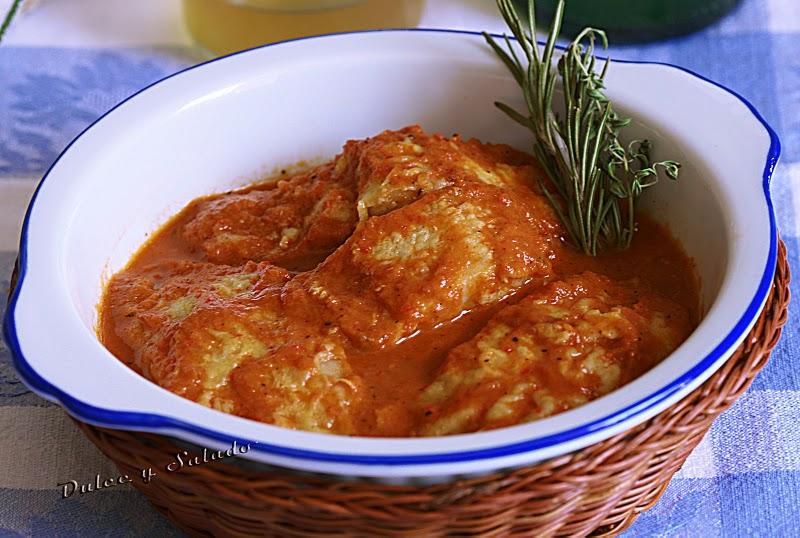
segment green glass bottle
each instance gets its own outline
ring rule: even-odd
[[[611,43],[615,44],[652,41],[690,33],[705,27],[725,15],[739,4],[742,0],[566,0],[562,32],[565,37],[575,35],[586,26],[590,26],[605,30]],[[557,0],[535,0],[537,24],[540,28],[549,27]],[[527,13],[527,0],[516,0],[520,13]]]

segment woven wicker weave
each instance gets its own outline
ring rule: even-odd
[[[787,316],[789,272],[784,244],[780,243],[778,268],[772,292],[762,315],[743,344],[718,372],[689,396],[652,419],[628,431],[577,452],[515,471],[426,487],[391,486],[368,483],[342,483],[314,477],[258,471],[221,462],[184,469],[176,473],[162,473],[149,484],[134,483],[156,507],[183,530],[193,535],[238,536],[457,536],[472,535],[493,536],[614,535],[630,525],[638,514],[655,504],[673,476],[719,414],[728,408],[748,387],[777,342]],[[141,469],[169,462],[180,449],[168,437],[99,428],[79,423],[84,432],[125,474],[137,475]]]

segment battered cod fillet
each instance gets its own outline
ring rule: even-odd
[[[402,341],[420,331],[457,317],[465,310],[497,302],[532,281],[543,279],[551,270],[552,241],[557,237],[550,224],[549,211],[543,216],[541,207],[510,190],[474,182],[460,186],[447,187],[425,194],[414,202],[382,216],[374,216],[360,223],[348,241],[313,271],[300,275],[287,285],[287,303],[301,305],[311,299],[324,306],[328,321],[335,324],[362,349],[376,349]]]
[[[357,219],[362,221],[374,215],[382,215],[412,202],[424,194],[447,186],[479,183],[517,190],[521,196],[528,196],[530,203],[546,205],[546,200],[534,194],[539,168],[531,157],[503,145],[483,144],[475,140],[463,141],[456,134],[451,138],[425,134],[419,126],[415,125],[396,131],[386,131],[374,137],[348,141],[334,161],[303,174],[279,181],[275,185],[242,193],[230,193],[201,202],[195,215],[183,228],[183,238],[191,247],[202,252],[208,261],[234,265],[249,261],[269,261],[291,269],[305,270],[313,267],[344,242],[353,230]]]
[[[484,144],[476,140],[463,141],[457,134],[449,139],[438,134],[428,135],[417,124],[397,131],[386,131],[376,136],[362,140],[350,141],[345,145],[342,156],[355,179],[358,191],[357,208],[360,221],[375,215],[381,215],[412,202],[424,194],[448,186],[476,182],[498,187],[518,189],[527,192],[537,187],[537,177],[541,172],[534,158],[503,145]]]
[[[288,271],[265,263],[247,263],[242,268],[183,261],[165,262],[151,267],[140,277],[131,277],[124,274],[114,279],[109,286],[117,335],[133,350],[134,368],[153,381],[172,392],[215,409],[291,428],[346,434],[353,433],[354,422],[350,415],[357,407],[361,380],[353,375],[342,346],[344,339],[335,328],[313,326],[300,319],[289,319],[280,300],[280,288],[289,278]]]
[[[114,277],[108,287],[109,303],[113,305],[111,312],[116,332],[123,342],[135,352],[135,362],[132,366],[149,376],[150,363],[142,363],[139,352],[154,336],[198,311],[223,307],[236,300],[247,299],[280,287],[289,279],[289,273],[285,270],[267,263],[251,262],[239,267],[194,262],[181,260],[160,262],[149,266],[139,273],[123,272]]]
[[[355,193],[351,175],[341,173],[347,164],[338,160],[279,182],[272,186],[243,193],[230,193],[201,202],[196,215],[184,225],[183,237],[190,246],[202,252],[207,260],[216,263],[236,265],[249,261],[268,261],[293,269],[306,269],[312,267],[327,256],[349,236],[356,224]]]
[[[421,417],[420,435],[444,435],[497,428],[542,418],[573,408],[612,391],[642,374],[671,352],[688,336],[692,327],[689,314],[683,307],[654,293],[638,289],[635,282],[620,283],[593,273],[588,272],[546,285],[541,292],[530,295],[518,304],[504,308],[474,338],[451,351],[436,378],[423,392],[420,399]]]

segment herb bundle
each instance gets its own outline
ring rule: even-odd
[[[533,34],[536,22],[533,0],[528,1],[527,31],[510,0],[496,0],[501,13],[522,52],[522,61],[508,36],[504,36],[506,50],[485,32],[484,37],[508,68],[523,91],[527,113],[522,113],[503,103],[495,103],[498,108],[534,134],[534,153],[546,172],[550,182],[541,181],[541,187],[577,247],[589,255],[595,255],[602,249],[614,246],[624,249],[629,246],[636,230],[635,211],[636,202],[643,190],[657,183],[660,170],[673,180],[678,178],[679,163],[669,160],[652,163],[650,157],[650,142],[638,139],[624,146],[619,139],[620,132],[631,120],[617,115],[604,91],[604,79],[610,60],[605,60],[599,70],[594,53],[596,41],[608,48],[606,36],[602,30],[587,27],[567,46],[554,69],[553,57],[563,17],[564,0],[559,0],[546,42],[541,50]],[[553,109],[557,77],[561,82],[564,116],[560,118]]]

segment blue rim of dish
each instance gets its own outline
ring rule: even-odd
[[[714,349],[693,367],[660,389],[630,405],[584,425],[538,438],[482,449],[441,453],[406,455],[364,455],[333,453],[295,448],[261,442],[251,442],[163,415],[110,410],[89,405],[64,392],[41,377],[27,362],[22,354],[17,336],[14,318],[18,297],[25,280],[27,264],[27,239],[30,216],[40,190],[50,173],[70,147],[97,123],[130,100],[154,86],[188,71],[247,52],[293,42],[342,35],[397,32],[443,33],[482,37],[482,32],[444,29],[413,28],[409,29],[381,29],[303,37],[255,47],[193,65],[152,83],[123,100],[83,130],[61,153],[49,168],[34,192],[23,222],[18,263],[18,277],[7,306],[3,327],[5,338],[10,347],[13,363],[23,381],[36,392],[58,402],[74,416],[87,422],[113,428],[167,432],[181,431],[226,444],[234,441],[251,444],[251,449],[276,456],[341,464],[380,465],[425,465],[495,459],[541,449],[569,442],[612,427],[646,411],[667,399],[699,377],[724,355],[742,336],[759,314],[772,284],[777,262],[777,229],[769,184],[780,155],[780,142],[776,133],[749,101],[736,92],[688,69],[668,63],[624,60],[613,60],[618,63],[661,65],[682,71],[731,94],[743,102],[770,136],[770,146],[766,156],[762,185],[769,215],[770,241],[767,262],[755,295],[734,327]],[[500,33],[491,36],[502,37]]]

